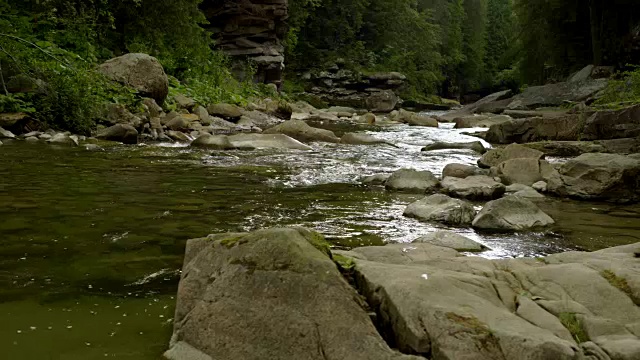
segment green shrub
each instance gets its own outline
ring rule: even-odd
[[[608,108],[618,108],[629,105],[640,104],[640,67],[637,67],[633,70],[624,72],[616,76],[610,80],[601,97],[595,104],[597,107]]]

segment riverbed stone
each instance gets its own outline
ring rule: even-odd
[[[497,172],[503,183],[510,185],[516,183],[530,186],[539,181],[543,180],[542,171],[540,163],[541,161],[536,158],[516,158],[514,159],[510,159],[501,163],[497,167]]]
[[[487,175],[488,171],[484,170],[472,165],[461,164],[455,163],[447,164],[444,168],[442,174],[443,179],[447,177],[464,178],[471,176],[478,175]]]
[[[284,134],[302,142],[310,142],[317,141],[335,143],[339,143],[340,139],[333,132],[329,130],[311,127],[305,122],[301,120],[289,120],[266,130],[262,133],[269,134]]]
[[[518,231],[547,226],[554,224],[554,220],[531,201],[521,197],[511,195],[500,199],[492,201],[486,204],[473,221],[473,227],[484,230],[509,231]]]
[[[479,167],[488,168],[500,165],[501,163],[510,159],[523,158],[531,158],[539,160],[544,158],[544,153],[540,151],[518,144],[511,144],[505,147],[493,149],[484,154],[478,161]]]
[[[0,127],[0,139],[15,139],[16,137],[12,132],[4,129],[5,128]]]
[[[448,194],[457,197],[474,200],[487,200],[496,199],[502,196],[506,190],[505,186],[487,175],[475,175],[464,178],[447,177],[442,180],[441,185],[444,191]]]
[[[386,182],[385,186],[387,190],[404,192],[423,193],[437,189],[439,185],[438,179],[429,171],[420,171],[412,169],[400,169],[392,174]]]
[[[409,205],[405,210],[403,214],[405,216],[418,219],[422,221],[428,221],[439,222],[450,225],[461,226],[470,224],[475,216],[476,212],[472,205],[468,202],[450,197],[442,194],[435,194],[424,198]]]
[[[213,359],[243,360],[282,359],[305,359],[316,360],[331,359],[418,360],[418,357],[399,354],[390,349],[376,330],[355,291],[344,279],[331,259],[328,245],[318,233],[303,228],[264,229],[251,233],[211,235],[207,238],[190,240],[187,246],[178,294],[171,349],[188,344],[188,351],[204,359],[203,354]]]
[[[232,121],[236,121],[240,119],[243,114],[242,108],[232,104],[220,103],[218,104],[212,104],[207,107],[207,110],[210,115]]]
[[[491,143],[497,144],[524,143],[550,140],[559,141],[572,141],[579,140],[584,127],[584,123],[589,115],[589,113],[579,113],[577,114],[562,114],[550,117],[538,117],[518,119],[491,126],[485,134],[485,140]]]
[[[123,84],[136,90],[143,96],[153,98],[158,104],[162,104],[167,96],[169,86],[168,79],[160,62],[155,58],[146,54],[136,53],[131,53],[111,59],[99,66],[98,70],[109,79]]]
[[[615,154],[594,154],[584,154],[568,161],[559,168],[558,172],[554,173],[548,180],[548,191],[561,196],[567,196],[584,200],[600,200],[618,202],[631,202],[640,201],[640,161],[632,157]]]
[[[192,138],[191,138],[186,134],[180,131],[169,130],[164,133],[168,136],[168,137],[174,141],[188,143],[192,141]]]
[[[412,241],[414,243],[426,243],[437,246],[454,249],[454,250],[462,252],[480,252],[486,250],[487,247],[471,239],[450,231],[436,231],[420,237]]]
[[[606,110],[597,112],[587,119],[581,136],[581,140],[600,140],[626,138],[632,138],[640,136],[640,105],[636,105],[619,110]]]
[[[229,140],[234,147],[244,149],[266,148],[287,149],[308,150],[312,150],[312,148],[284,134],[238,134],[229,136]]]
[[[224,150],[229,149],[233,149],[234,147],[229,140],[228,136],[222,135],[215,135],[205,134],[196,138],[190,145],[192,147],[196,147],[213,149]]]
[[[192,123],[199,120],[198,116],[193,114],[180,114],[167,122],[166,121],[165,127],[170,130],[179,131],[184,131],[192,127]]]
[[[386,141],[381,139],[376,138],[371,135],[363,133],[345,133],[339,141],[344,144],[359,145],[371,145],[382,144],[393,145]]]
[[[76,146],[79,144],[71,138],[69,134],[65,133],[57,133],[51,137],[47,142],[48,143],[56,145]]]
[[[458,143],[436,142],[428,145],[422,148],[421,151],[427,151],[449,149],[465,149],[472,150],[481,154],[483,154],[488,151],[480,141],[476,141],[474,142]]]
[[[511,117],[504,115],[470,115],[454,119],[456,129],[469,128],[489,128],[493,125],[500,124],[511,121],[512,119]]]
[[[412,112],[402,109],[400,109],[396,115],[392,117],[393,120],[399,122],[414,126],[437,127],[439,126],[438,121],[434,118],[424,115],[417,113]]]
[[[96,138],[104,140],[114,141],[121,142],[125,144],[137,144],[138,140],[138,132],[133,126],[126,124],[117,124],[99,131],[98,131]]]
[[[376,175],[367,176],[362,179],[362,183],[366,185],[384,185],[391,175],[392,174],[374,174]]]

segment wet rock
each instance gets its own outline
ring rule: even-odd
[[[165,132],[165,133],[168,137],[174,141],[181,142],[191,142],[192,138],[191,138],[186,134],[182,132],[178,131],[170,130]]]
[[[76,146],[79,144],[75,140],[71,138],[68,134],[64,133],[57,133],[51,137],[47,142],[51,144],[58,145]]]
[[[360,117],[360,121],[363,122],[365,122],[369,124],[375,124],[376,122],[376,117],[374,114],[370,113],[366,113]]]
[[[442,173],[442,177],[443,179],[447,177],[464,178],[471,176],[478,175],[488,175],[488,171],[479,168],[475,166],[468,165],[462,164],[453,163],[445,166]]]
[[[531,201],[517,196],[508,196],[503,198],[487,203],[474,219],[472,224],[474,228],[485,230],[516,231],[525,230],[554,224],[554,220],[540,209]]]
[[[540,151],[549,156],[572,157],[578,156],[585,153],[600,152],[608,152],[605,146],[594,142],[580,141],[542,141],[544,142],[525,143],[524,146]]]
[[[438,127],[439,127],[438,121],[431,117],[417,113],[410,112],[403,109],[402,108],[394,118],[393,116],[393,120],[413,126]]]
[[[108,78],[114,81],[121,83],[138,91],[140,95],[152,98],[159,104],[163,103],[168,93],[168,79],[164,71],[162,66],[157,59],[146,54],[134,53],[130,53],[107,61],[99,66],[98,70]]]
[[[121,142],[125,144],[137,144],[138,140],[138,132],[133,126],[126,124],[117,124],[108,128],[98,131],[96,138],[104,140],[114,141]]]
[[[193,110],[193,114],[197,116],[200,121],[203,125],[209,125],[210,121],[210,116],[207,110],[202,106],[196,106]]]
[[[193,114],[181,114],[168,121],[165,125],[166,129],[177,131],[185,131],[189,129],[193,128],[193,124],[199,120],[198,116]]]
[[[480,141],[476,141],[474,142],[460,143],[456,143],[436,142],[423,147],[421,151],[427,151],[449,149],[467,149],[472,150],[481,154],[483,154],[488,151]]]
[[[224,119],[232,121],[236,121],[240,119],[243,114],[243,112],[241,108],[235,105],[229,104],[221,103],[219,104],[212,104],[207,107],[207,110],[210,115],[223,118]]]
[[[378,333],[358,299],[357,293],[346,282],[331,259],[327,245],[320,234],[300,228],[262,230],[251,233],[211,235],[207,238],[190,240],[187,246],[178,294],[170,356],[179,359],[187,359],[188,353],[203,358],[238,360],[267,359],[301,359],[320,360],[324,359],[385,360],[419,358],[398,354],[390,349]]]
[[[554,117],[539,117],[519,119],[491,126],[485,135],[485,140],[491,143],[499,144],[520,143],[534,142],[547,140],[574,141],[579,139],[584,127],[583,125],[589,113],[582,113],[580,114],[571,114],[561,115]]]
[[[507,194],[511,194],[516,193],[516,192],[525,190],[532,189],[532,187],[525,185],[516,183],[514,184],[508,185],[506,188],[506,192]]]
[[[523,198],[533,199],[537,199],[544,198],[545,196],[539,193],[539,192],[532,188],[528,188],[516,192],[512,194],[512,195]]]
[[[331,131],[323,129],[311,127],[303,121],[299,120],[288,120],[279,125],[277,125],[264,131],[265,134],[283,134],[291,137],[299,141],[306,142],[320,141],[322,142],[339,143],[340,139]]]
[[[464,178],[447,177],[442,180],[441,185],[444,191],[452,196],[475,200],[487,200],[496,199],[500,197],[505,193],[506,189],[504,185],[485,175],[477,175]]]
[[[497,171],[499,176],[505,184],[510,185],[516,183],[530,186],[539,181],[543,181],[541,166],[541,161],[536,158],[516,158],[514,159],[510,159],[501,163],[497,167]]]
[[[266,148],[288,149],[307,150],[312,150],[312,148],[284,134],[237,134],[235,135],[229,136],[229,140],[234,147],[243,149]]]
[[[450,231],[437,231],[420,237],[414,240],[413,243],[426,243],[441,247],[450,248],[462,252],[480,252],[486,250],[487,247],[475,241]]]
[[[532,186],[533,189],[539,192],[547,192],[547,182],[543,181],[541,181],[534,183]]]
[[[50,134],[46,133],[39,135],[39,139],[44,140],[48,140],[53,136]]]
[[[440,121],[446,122],[450,122],[457,118],[465,116],[471,115],[476,112],[478,108],[486,104],[510,98],[512,95],[512,91],[510,90],[503,91],[491,94],[472,104],[467,105],[460,109],[449,112],[443,115],[439,116]]]
[[[399,99],[397,95],[393,91],[389,90],[383,90],[381,91],[377,91],[368,96],[365,101],[367,109],[373,112],[389,112],[393,110],[398,103]]]
[[[189,110],[193,109],[196,105],[196,103],[193,99],[186,96],[182,94],[175,94],[177,95],[173,96],[174,99],[180,109],[184,109]]]
[[[388,329],[388,336],[402,351],[426,355],[434,359],[460,359],[464,360],[487,359],[609,359],[609,354],[624,354],[637,357],[638,336],[628,331],[640,321],[640,310],[624,292],[620,291],[600,274],[614,270],[629,284],[637,284],[638,261],[634,254],[640,244],[629,245],[591,253],[574,252],[552,255],[539,261],[532,259],[493,260],[461,256],[455,252],[428,244],[392,244],[385,246],[355,248],[351,251],[338,253],[353,260],[357,287],[380,317],[380,328]],[[575,331],[580,331],[583,326],[589,330],[594,339],[581,339],[580,347],[563,325],[560,318]],[[606,321],[593,321],[594,315]],[[603,357],[587,357],[596,354]]]
[[[162,107],[159,106],[154,99],[148,98],[142,99],[142,103],[149,109],[149,116],[153,118],[156,117],[160,117],[163,111]]]
[[[5,128],[0,127],[0,139],[15,139],[16,137],[12,132],[4,129]]]
[[[246,120],[251,122],[252,125],[262,129],[270,128],[282,122],[282,120],[278,118],[264,113],[259,111],[251,111],[249,112],[245,112],[238,124],[241,124],[246,117]]]
[[[455,124],[456,122],[455,129],[470,128],[489,128],[493,125],[500,124],[512,121],[512,117],[501,115],[497,116],[481,115],[473,115],[454,119]]]
[[[93,152],[100,152],[105,151],[104,148],[101,147],[95,144],[87,144],[85,145],[84,146],[85,150]]]
[[[393,173],[389,178],[385,184],[386,189],[392,191],[423,193],[437,189],[439,185],[438,179],[429,171],[419,171],[412,169],[402,169]]]
[[[607,81],[603,79],[598,79],[579,82],[566,82],[537,86],[527,87],[522,93],[515,96],[507,108],[517,110],[527,110],[545,107],[553,107],[562,105],[565,101],[578,102],[584,101],[594,96],[606,87]]]
[[[530,158],[539,160],[544,157],[544,153],[534,149],[529,148],[525,146],[517,144],[512,144],[502,148],[496,148],[489,151],[483,155],[481,159],[477,160],[480,167],[488,168],[500,165],[501,163],[511,159],[524,158]]]
[[[409,217],[418,219],[422,221],[427,221],[440,222],[445,224],[458,226],[469,225],[473,220],[476,214],[475,210],[471,204],[465,201],[451,198],[442,194],[435,194],[424,198],[409,205],[405,210],[403,215]]]
[[[584,126],[584,130],[581,136],[580,140],[602,140],[626,138],[632,138],[640,136],[640,104],[620,110],[598,111],[588,118]]]
[[[32,143],[37,142],[40,140],[38,137],[34,136],[30,136],[25,138],[25,141],[28,142]]]
[[[199,147],[204,148],[217,149],[221,150],[230,149],[234,148],[227,136],[223,135],[214,135],[206,134],[198,137],[189,145],[192,147]]]
[[[384,185],[391,175],[392,174],[375,174],[377,175],[368,176],[362,179],[362,183],[366,185]]]
[[[359,145],[369,145],[384,144],[396,146],[384,140],[376,138],[370,135],[362,133],[345,133],[339,141],[344,144]]]
[[[617,202],[634,202],[640,200],[640,161],[631,157],[614,154],[584,154],[565,163],[548,180],[548,191],[561,196],[567,196],[584,200],[601,200]]]
[[[0,141],[0,146],[3,145],[2,141]]]
[[[128,124],[136,128],[140,127],[142,123],[142,119],[139,117],[131,113],[124,105],[112,103],[107,105],[105,114],[102,119],[103,123],[108,125],[123,124]]]

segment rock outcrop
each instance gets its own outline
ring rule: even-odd
[[[155,58],[146,54],[136,53],[130,53],[107,61],[99,66],[98,70],[108,78],[137,90],[141,96],[152,98],[159,104],[163,103],[168,94],[168,79],[160,62]]]
[[[607,84],[607,79],[589,79],[584,81],[572,82],[563,82],[539,86],[535,86],[527,87],[522,93],[515,96],[507,107],[508,109],[519,110],[527,110],[548,107],[561,106],[565,101],[577,102],[584,101],[596,96],[596,94],[605,88]]]
[[[343,68],[340,62],[326,71],[314,72],[304,75],[312,84],[308,92],[331,105],[352,107],[358,109],[366,109],[376,112],[391,112],[396,106],[400,100],[396,93],[404,84],[406,77],[402,74],[394,72],[371,74],[367,75],[354,72]]]
[[[259,230],[251,233],[219,234],[200,239],[190,240],[187,245],[177,300],[171,349],[164,355],[169,360],[201,359],[256,360],[269,359],[296,360],[301,359],[408,360],[420,358],[401,354],[391,350],[377,332],[355,290],[348,285],[331,259],[328,246],[320,234],[301,228]]]
[[[238,77],[243,78],[247,76],[245,72],[247,60],[251,60],[257,67],[254,80],[258,82],[280,84],[284,67],[284,48],[282,41],[286,36],[288,29],[286,21],[288,17],[288,0],[261,0],[241,1],[211,0],[202,2],[200,7],[209,22],[208,29],[212,31],[216,46],[235,61],[234,71]]]
[[[480,252],[486,250],[487,247],[477,242],[463,236],[450,231],[437,231],[420,237],[414,240],[413,243],[426,243],[437,246],[454,249],[454,250],[464,252]]]
[[[517,144],[512,144],[505,147],[492,149],[484,154],[478,161],[478,165],[481,167],[488,168],[497,166],[506,161],[511,159],[526,158],[530,158],[538,160],[544,159],[544,154],[540,151]]]
[[[640,309],[637,305],[640,293],[640,263],[637,258],[640,243],[590,253],[572,252],[553,255],[540,259],[513,259],[495,260],[462,256],[453,250],[426,244],[414,243],[358,248],[345,252],[335,252],[352,259],[355,264],[352,271],[357,289],[364,295],[378,315],[378,328],[383,329],[388,340],[404,352],[417,354],[433,360],[471,360],[552,359],[565,360],[588,359],[620,359],[628,360],[640,358]]]
[[[563,196],[586,200],[601,200],[617,202],[633,202],[640,201],[640,161],[632,157],[614,154],[604,154],[595,153],[591,154],[585,154],[570,160],[559,168],[558,172],[553,174],[548,180],[548,191]]]

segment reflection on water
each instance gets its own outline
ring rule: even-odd
[[[402,217],[405,206],[421,195],[389,194],[380,187],[365,187],[358,184],[359,177],[406,167],[429,170],[438,175],[449,162],[474,163],[479,155],[463,150],[420,151],[421,147],[433,141],[478,141],[455,130],[412,127],[395,125],[372,128],[371,134],[398,145],[354,146],[335,144],[313,144],[313,152],[272,150],[208,152],[170,144],[108,147],[106,152],[87,152],[80,148],[59,148],[8,141],[0,150],[0,312],[0,342],[7,359],[91,359],[95,358],[156,359],[169,341],[175,292],[186,239],[218,232],[245,231],[274,226],[304,225],[319,230],[338,248],[409,241],[431,231],[447,228]],[[639,208],[548,200],[540,205],[557,220],[557,226],[545,232],[520,234],[480,234],[470,229],[451,229],[491,247],[482,257],[536,256],[568,249],[592,249],[640,241]],[[346,124],[313,124],[333,129],[340,133],[363,127]]]

